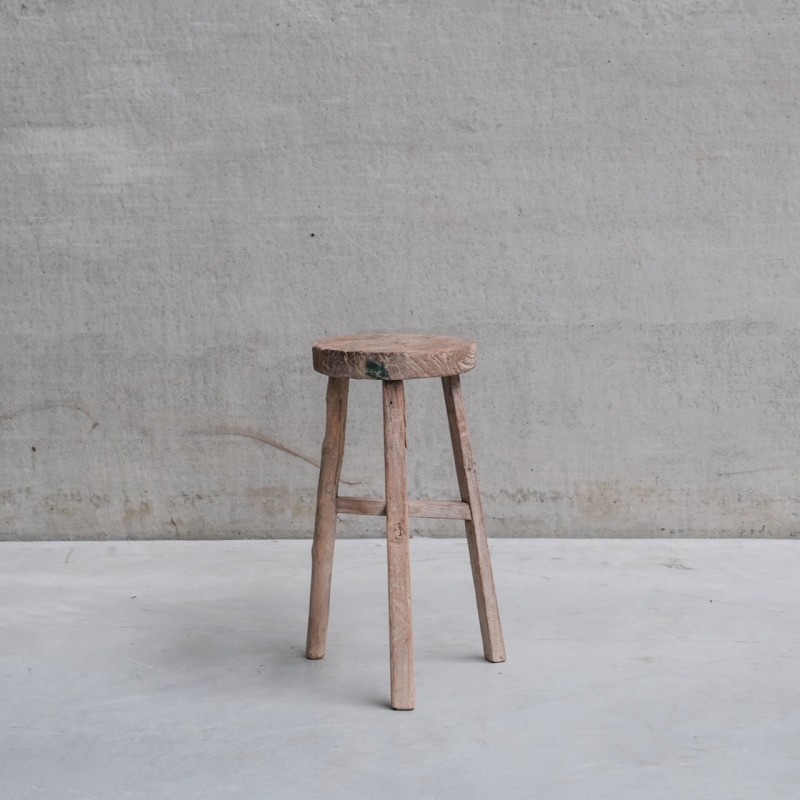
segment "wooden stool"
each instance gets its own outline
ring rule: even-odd
[[[485,659],[491,662],[502,662],[506,659],[484,522],[459,375],[475,367],[477,343],[459,338],[440,336],[378,334],[350,336],[317,341],[313,346],[313,369],[329,377],[327,393],[327,421],[320,468],[312,558],[312,572],[306,657],[319,660],[325,653],[337,513],[386,516],[389,598],[391,707],[402,710],[414,709],[415,693],[409,549],[409,517],[460,519],[465,523]],[[407,457],[404,379],[438,377],[442,380],[461,501],[407,500]],[[382,380],[383,389],[385,465],[385,500],[340,496],[338,492],[344,448],[348,390],[350,378]]]

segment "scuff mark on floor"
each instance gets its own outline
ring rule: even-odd
[[[683,563],[679,558],[670,558],[664,562],[660,562],[660,565],[671,569],[686,570],[691,570],[692,568]]]

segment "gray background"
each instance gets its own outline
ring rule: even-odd
[[[319,336],[367,330],[430,331],[474,336],[480,343],[478,366],[464,380],[490,533],[497,536],[794,536],[800,534],[798,346],[800,212],[800,15],[797,2],[704,0],[499,3],[470,0],[427,2],[103,2],[3,0],[0,4],[0,311],[0,536],[6,538],[306,536],[312,526],[318,455],[323,432],[325,379],[311,370],[310,343]],[[435,380],[408,385],[411,491],[422,498],[456,493],[440,387]],[[355,494],[382,493],[380,387],[361,381],[353,386],[344,477]],[[347,518],[343,534],[381,533],[381,520]],[[459,533],[456,522],[419,523],[431,535]]]

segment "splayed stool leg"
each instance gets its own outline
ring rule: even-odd
[[[323,444],[319,476],[314,534],[312,549],[312,572],[306,650],[306,656],[310,659],[320,659],[325,655],[330,603],[332,569],[335,541],[337,514],[336,506],[344,449],[349,382],[347,378],[330,377],[328,382],[326,431]]]

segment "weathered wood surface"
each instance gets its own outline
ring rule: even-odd
[[[314,370],[329,376],[359,379],[398,380],[456,375],[469,371],[475,366],[477,354],[476,342],[456,337],[403,334],[367,334],[340,337],[316,341],[312,348]]]
[[[325,655],[337,513],[386,516],[390,647],[391,707],[405,711],[415,708],[415,683],[409,535],[409,516],[465,520],[465,524],[485,658],[495,663],[506,659],[482,509],[459,375],[475,364],[475,343],[444,337],[378,335],[373,337],[349,337],[314,344],[315,369],[322,372],[331,369],[345,370],[346,374],[329,374],[326,428],[320,468],[312,560],[312,574],[306,655],[313,660]],[[386,377],[391,373],[411,377],[441,376],[460,492],[461,501],[435,500],[408,500],[406,418],[403,379]],[[338,496],[344,449],[349,381],[350,376],[382,380],[384,429],[385,499]],[[457,349],[464,345],[456,372],[441,372],[455,368]],[[453,347],[432,347],[431,342],[448,343]],[[383,360],[372,362],[367,367],[367,357]]]
[[[312,554],[312,570],[307,637],[306,656],[310,659],[321,659],[325,654],[330,602],[332,566],[334,551],[337,514],[337,498],[344,451],[349,382],[346,378],[331,377],[328,381],[326,431],[323,443],[317,495],[317,503]]]
[[[491,662],[501,662],[506,660],[505,650],[497,603],[477,476],[467,424],[466,413],[459,376],[442,377],[445,400],[458,481],[462,500],[469,504],[471,511],[471,519],[465,521],[466,532],[485,658]]]
[[[469,505],[465,502],[442,500],[408,500],[408,507],[409,517],[418,518],[469,520],[471,516]],[[377,516],[386,516],[386,500],[380,499],[346,496],[339,496],[337,500],[337,512],[347,514]]]
[[[408,508],[407,499],[407,451],[404,389],[402,381],[383,381],[386,516],[389,610],[391,707],[400,710],[414,709],[415,699],[414,651],[413,642]]]

